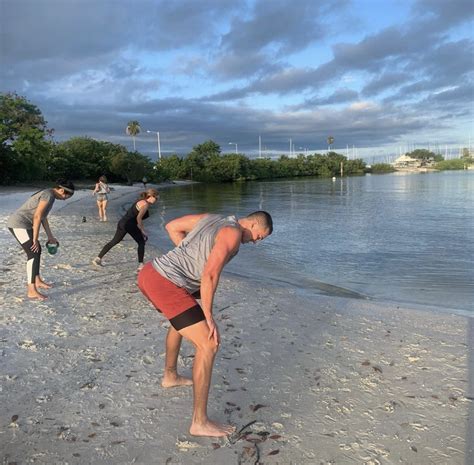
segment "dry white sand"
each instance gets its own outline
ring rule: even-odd
[[[25,298],[25,256],[12,237],[2,252],[0,292],[0,403],[0,456],[3,464],[314,464],[470,464],[471,460],[473,385],[473,319],[377,302],[315,296],[307,300],[293,292],[223,277],[214,307],[222,336],[222,346],[216,361],[208,411],[215,420],[232,422],[239,429],[250,422],[256,421],[231,440],[196,438],[188,434],[192,403],[191,388],[162,389],[160,383],[164,362],[164,340],[168,323],[149,305],[135,286],[136,250],[134,241],[126,239],[106,256],[107,267],[95,270],[89,262],[112,236],[119,213],[112,210],[125,199],[126,191],[114,192],[109,223],[98,223],[95,204],[89,195],[79,195],[53,212],[49,221],[61,244],[58,256],[43,255],[43,276],[56,284],[47,301],[34,303]],[[191,374],[194,349],[185,342],[179,362],[183,374]],[[150,259],[157,251],[148,246],[146,253]]]

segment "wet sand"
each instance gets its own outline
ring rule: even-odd
[[[1,262],[0,299],[1,384],[0,455],[4,464],[291,464],[472,464],[473,364],[473,319],[390,303],[317,296],[305,298],[285,289],[273,288],[224,276],[217,294],[214,312],[222,334],[222,346],[216,360],[208,411],[215,420],[234,423],[241,432],[228,439],[196,438],[188,434],[193,394],[189,387],[165,389],[160,386],[164,363],[164,340],[168,324],[146,301],[136,287],[136,244],[128,238],[106,255],[104,269],[94,268],[89,262],[112,236],[120,213],[117,207],[133,194],[121,190],[110,206],[108,224],[97,221],[95,204],[87,194],[52,212],[49,222],[61,245],[57,256],[43,255],[43,278],[56,284],[46,302],[32,302],[25,298],[25,257],[13,239],[4,246]],[[179,363],[182,374],[191,375],[194,349],[184,342]],[[163,252],[147,246],[146,258]]]

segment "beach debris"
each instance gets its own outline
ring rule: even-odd
[[[417,447],[412,445],[410,448],[412,451],[417,452],[418,452],[418,451]]]
[[[249,431],[245,431],[246,429],[257,422],[257,420],[253,420],[242,427],[240,429],[229,436],[228,435],[228,439],[231,444],[235,444],[236,442],[250,433]]]
[[[283,424],[282,424],[278,422],[273,422],[271,426],[276,429],[282,429],[284,428]]]
[[[257,404],[255,405],[250,405],[249,408],[254,412],[258,411],[261,408],[267,407],[266,405],[262,404]]]
[[[366,360],[360,364],[363,366],[370,366],[371,364],[369,360]]]
[[[63,329],[60,324],[56,324],[53,328],[52,334],[58,337],[66,337],[68,336],[68,332]]]
[[[270,451],[267,455],[271,456],[276,455],[279,453],[279,449],[275,449],[275,450]]]
[[[274,440],[278,440],[282,438],[282,436],[278,434],[272,434],[274,435],[270,435],[269,438]]]
[[[254,463],[254,465],[258,465],[260,462],[260,451],[257,444],[255,442],[254,446],[256,453],[256,459]]]
[[[74,269],[73,268],[71,265],[67,264],[58,264],[52,267],[55,269],[70,270]]]
[[[34,342],[35,341],[29,340],[23,340],[25,341],[21,341],[18,345],[23,349],[32,351],[36,352],[38,348]]]
[[[214,450],[219,449],[221,447],[220,444],[216,443],[213,443],[211,444]]]
[[[80,389],[92,389],[96,388],[96,384],[91,381],[89,381],[80,386]]]
[[[122,444],[126,442],[125,440],[116,440],[114,441],[113,442],[112,440],[111,445],[118,445]]]
[[[11,422],[9,426],[11,428],[18,428],[17,420],[19,419],[18,415],[13,415],[11,418]]]
[[[188,440],[183,441],[177,440],[176,445],[180,451],[181,451],[185,452],[190,450],[191,449],[198,448],[201,446],[200,445],[194,442],[186,441]]]
[[[372,367],[374,371],[381,373],[383,373],[383,371],[381,367],[377,365],[373,365]]]

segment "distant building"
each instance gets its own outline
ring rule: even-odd
[[[421,167],[421,160],[413,158],[407,155],[403,155],[399,157],[392,163],[393,167],[397,169],[415,169]]]
[[[435,161],[433,157],[427,158],[413,158],[407,155],[402,155],[393,162],[392,165],[395,169],[400,170],[409,170],[430,169],[434,169]]]

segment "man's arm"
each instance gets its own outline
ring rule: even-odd
[[[196,215],[187,215],[173,220],[167,223],[165,227],[168,233],[170,238],[175,245],[179,245],[186,236],[196,225],[199,221],[208,214],[198,214]]]
[[[210,330],[209,338],[213,337],[217,346],[219,343],[219,333],[212,316],[212,311],[213,301],[221,273],[225,265],[229,260],[239,249],[242,234],[240,230],[234,227],[223,227],[216,236],[215,242],[207,261],[202,274],[200,292],[203,311]]]

